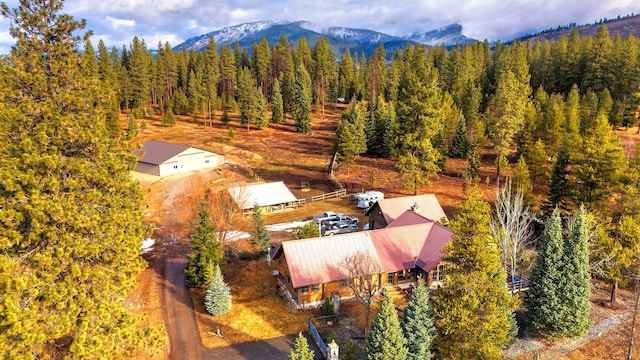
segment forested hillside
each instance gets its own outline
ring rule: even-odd
[[[601,19],[595,23],[581,25],[571,24],[550,29],[545,30],[534,34],[524,36],[516,40],[527,41],[533,42],[549,40],[557,41],[563,36],[569,37],[575,28],[581,36],[595,36],[600,26],[604,24],[608,27],[610,34],[613,36],[619,35],[623,38],[632,35],[636,37],[640,37],[640,15],[632,14],[624,17],[619,16],[615,19]]]
[[[626,159],[612,129],[619,126],[630,127],[637,122],[640,83],[639,42],[635,37],[611,37],[606,25],[602,25],[595,36],[582,37],[576,32],[555,42],[497,44],[493,49],[486,43],[468,44],[448,51],[443,47],[410,47],[394,54],[391,62],[387,64],[385,50],[381,45],[371,59],[346,52],[338,61],[324,39],[310,49],[303,37],[295,46],[283,35],[277,44],[255,43],[251,57],[239,48],[223,47],[219,52],[213,41],[204,52],[173,52],[169,44],[159,44],[157,57],[153,57],[143,42],[135,38],[129,47],[108,51],[101,42],[98,47],[99,68],[116,87],[121,111],[132,113],[129,132],[135,132],[136,119],[150,112],[162,112],[165,125],[170,126],[174,114],[193,114],[194,119],[205,123],[229,121],[228,112],[239,111],[242,125],[259,129],[274,123],[293,120],[298,132],[311,132],[309,112],[314,109],[319,113],[339,99],[354,102],[337,130],[336,147],[340,161],[347,165],[363,152],[393,158],[408,190],[417,189],[443,170],[444,158],[453,157],[469,159],[466,174],[470,180],[478,176],[480,149],[489,148],[495,153],[498,175],[508,163],[520,159],[532,182],[551,180],[547,204],[531,204],[549,209],[557,205],[570,210],[581,203],[603,214],[624,211],[637,213],[637,193],[635,166]]]

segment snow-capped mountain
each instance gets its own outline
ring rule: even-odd
[[[452,24],[441,28],[423,33],[412,34],[406,37],[407,39],[431,46],[435,46],[444,44],[446,46],[452,46],[456,44],[463,44],[478,41],[473,39],[468,38],[462,34],[462,25],[458,24]]]
[[[210,38],[213,38],[218,45],[226,45],[260,32],[282,22],[272,21],[258,21],[226,27],[212,32],[188,39],[174,48],[175,49],[180,49],[185,46],[188,49],[201,49],[207,46]]]
[[[389,58],[398,49],[402,49],[412,44],[421,43],[429,45],[441,45],[452,46],[458,43],[466,43],[474,40],[466,38],[461,32],[462,26],[455,24],[422,34],[415,34],[408,38],[403,38],[365,29],[358,29],[343,27],[334,27],[324,28],[319,25],[306,21],[289,22],[285,21],[259,21],[232,26],[191,38],[176,46],[173,50],[179,50],[185,47],[189,49],[203,49],[209,44],[209,38],[213,38],[219,47],[233,45],[237,40],[241,48],[247,48],[250,52],[253,42],[259,42],[264,36],[269,44],[276,44],[283,34],[291,44],[296,44],[303,35],[311,48],[314,44],[325,36],[338,57],[348,49],[352,54],[359,53],[364,53],[367,58],[371,56],[377,47],[382,43]]]

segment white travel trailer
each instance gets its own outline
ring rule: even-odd
[[[356,198],[358,202],[357,204],[357,208],[366,209],[372,206],[376,201],[384,199],[384,194],[379,191],[371,190],[373,191],[368,191],[364,193],[356,194]]]

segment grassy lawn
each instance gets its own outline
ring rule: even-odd
[[[275,268],[268,268],[265,258],[256,260],[230,260],[227,266],[227,274],[224,280],[230,285],[233,298],[232,312],[216,317],[207,314],[203,304],[204,290],[196,289],[191,290],[199,328],[203,344],[207,347],[220,347],[240,343],[283,336],[297,333],[306,329],[307,319],[315,315],[310,312],[300,312],[289,309],[284,301],[276,293],[276,279],[270,272]],[[222,336],[217,335],[218,328]]]

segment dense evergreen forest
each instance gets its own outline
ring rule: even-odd
[[[503,167],[522,159],[521,170],[526,170],[532,183],[549,182],[548,201],[544,204],[527,194],[534,207],[573,209],[583,202],[590,210],[605,214],[625,212],[638,213],[637,187],[634,158],[627,159],[613,132],[613,128],[635,126],[640,102],[640,42],[634,36],[610,38],[606,25],[601,25],[597,36],[580,37],[576,29],[571,37],[555,42],[496,44],[492,48],[488,42],[463,45],[449,50],[444,47],[410,47],[398,52],[387,63],[385,49],[381,45],[371,58],[345,52],[338,61],[325,40],[319,41],[311,50],[303,37],[297,45],[290,44],[284,34],[276,45],[269,45],[265,39],[254,45],[250,57],[248,50],[229,46],[218,49],[212,39],[204,52],[174,52],[169,44],[158,44],[157,55],[153,56],[143,41],[134,38],[129,47],[107,50],[102,42],[97,45],[98,71],[101,77],[115,87],[120,109],[131,114],[131,131],[135,130],[136,119],[153,112],[161,112],[164,125],[171,126],[174,114],[189,114],[206,124],[229,121],[228,111],[239,111],[241,124],[259,129],[274,123],[293,121],[296,131],[307,133],[312,130],[310,111],[322,112],[343,98],[353,104],[337,128],[336,145],[340,161],[348,166],[361,153],[393,158],[408,190],[415,190],[441,172],[448,157],[469,159],[465,177],[473,179],[479,175],[481,148],[495,152],[498,175],[509,173]]]

